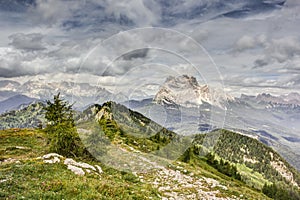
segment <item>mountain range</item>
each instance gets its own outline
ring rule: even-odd
[[[141,114],[115,102],[109,101],[101,105],[96,104],[79,113],[76,118],[78,132],[83,144],[97,160],[89,160],[85,158],[75,157],[78,162],[54,153],[44,155],[48,148],[45,132],[37,129],[13,129],[0,131],[1,157],[1,169],[4,173],[0,174],[1,184],[1,197],[56,197],[60,196],[66,199],[74,197],[74,192],[87,192],[84,197],[91,197],[99,199],[119,198],[120,194],[127,199],[138,197],[142,199],[149,197],[156,199],[214,199],[218,200],[231,199],[287,199],[296,200],[300,198],[300,174],[274,150],[256,139],[239,133],[222,129],[217,129],[209,133],[184,136],[169,130]],[[78,170],[82,170],[83,174],[77,175],[70,171],[70,166],[66,167],[67,161],[77,166]],[[23,188],[27,184],[26,191],[13,192],[18,188]],[[93,166],[101,169],[101,173],[94,173]],[[82,185],[82,181],[87,181]]]
[[[104,102],[110,100],[112,97],[114,95],[105,89],[98,86],[93,86],[87,83],[78,83],[62,81],[63,82],[49,82],[38,80],[40,81],[28,81],[22,84],[15,81],[0,81],[0,96],[3,96],[3,100],[7,100],[11,97],[17,95],[21,95],[26,96],[29,98],[44,100],[50,99],[56,94],[60,92],[63,97],[67,100],[74,103],[75,108],[80,109],[88,105],[98,102]],[[26,103],[20,99],[18,103],[20,105]],[[12,94],[7,92],[9,91],[14,93]]]
[[[129,101],[123,103],[133,106],[135,110],[130,109],[123,105],[111,101],[101,104],[94,104],[81,111],[77,111],[75,117],[77,125],[77,129],[84,144],[96,159],[106,166],[136,174],[143,174],[143,181],[148,181],[154,185],[158,184],[158,189],[164,197],[177,197],[184,187],[187,195],[194,194],[193,190],[186,189],[183,185],[189,183],[198,190],[198,197],[218,198],[213,194],[204,191],[214,191],[213,186],[207,186],[203,191],[196,180],[208,179],[218,185],[218,195],[234,199],[241,195],[245,198],[256,199],[268,198],[263,194],[273,198],[275,194],[294,199],[299,199],[300,173],[291,166],[297,166],[297,161],[293,163],[297,158],[289,149],[282,148],[281,138],[262,129],[248,130],[236,128],[229,130],[214,126],[208,119],[205,125],[202,121],[209,118],[209,112],[214,106],[216,111],[225,111],[218,104],[214,105],[204,101],[196,107],[192,106],[185,106],[172,102],[176,106],[171,106],[163,101],[159,102],[149,99],[140,101]],[[43,127],[43,102],[35,102],[4,114],[0,116],[2,129],[13,127]],[[200,116],[197,123],[204,131],[197,130],[193,133],[188,134],[180,133],[180,126],[188,126],[185,122],[195,120],[196,108],[200,108],[200,113],[206,109],[206,114]],[[171,177],[166,171],[171,170],[173,163],[185,163],[181,169],[183,174],[179,185],[175,186],[176,177]],[[227,111],[232,113],[234,109],[245,108],[251,104],[234,98],[228,105]],[[166,113],[165,125],[173,125],[173,127],[165,127],[150,118],[163,117],[161,110]],[[165,171],[164,177],[153,179],[153,170],[159,169]],[[150,117],[145,116],[137,111],[139,109],[148,109]],[[168,183],[176,190],[163,188]],[[188,83],[183,85],[190,86],[190,78],[185,77]],[[266,100],[263,105],[264,109],[270,102]],[[172,91],[169,83],[170,77],[167,81],[170,91]],[[178,93],[179,88],[175,85]],[[233,109],[232,104],[237,106]],[[279,151],[278,154],[273,148]],[[233,186],[238,185],[238,189]],[[292,139],[287,137],[288,141]],[[174,173],[182,173],[174,171]]]
[[[275,96],[266,93],[262,93],[255,96],[251,96],[243,94],[239,97],[234,97],[226,93],[221,88],[214,88],[205,84],[199,84],[195,77],[186,75],[175,77],[169,76],[159,89],[153,99],[155,103],[163,105],[179,105],[185,107],[196,107],[205,103],[225,109],[229,102],[239,103],[238,102],[261,104],[267,104],[269,108],[273,107],[280,108],[292,107],[292,108],[300,106],[300,93],[295,92],[285,95]],[[0,102],[12,102],[16,104],[16,106],[8,105],[7,111],[14,109],[19,105],[30,102],[30,97],[33,100],[46,100],[52,98],[54,94],[60,92],[63,97],[67,100],[75,103],[75,107],[79,109],[95,103],[101,103],[113,99],[117,99],[119,103],[127,100],[126,96],[122,94],[113,94],[104,88],[86,83],[79,83],[63,81],[61,82],[48,82],[44,80],[32,81],[28,81],[22,84],[16,81],[6,80],[0,80]],[[4,106],[1,106],[1,112],[5,111]],[[12,99],[8,99],[14,96],[16,96]],[[19,102],[15,101],[19,98]]]
[[[205,133],[213,130],[217,128],[223,128],[249,135],[253,134],[261,141],[274,148],[294,166],[300,169],[299,152],[300,139],[299,126],[300,118],[299,93],[292,93],[287,95],[275,96],[264,93],[253,96],[245,95],[241,95],[241,97],[233,97],[215,88],[205,85],[201,85],[193,76],[184,75],[177,77],[168,77],[159,89],[153,99],[135,100],[124,101],[121,94],[118,102],[134,110],[139,112],[170,130],[183,135],[188,135],[200,132]],[[1,111],[8,110],[8,112],[2,114],[1,119],[2,129],[16,127],[30,127],[35,126],[39,123],[33,123],[17,124],[25,121],[19,119],[22,115],[27,116],[29,121],[34,119],[35,115],[30,115],[24,106],[33,103],[37,100],[53,98],[50,96],[60,91],[63,97],[71,102],[77,99],[81,106],[75,107],[78,111],[83,111],[95,102],[102,103],[113,98],[113,94],[102,88],[85,84],[64,82],[58,83],[53,82],[45,85],[41,82],[33,81],[26,82],[22,84],[12,81],[0,81],[1,87],[0,94],[3,94],[4,100],[0,103],[1,107]],[[39,109],[37,116],[43,116]],[[9,112],[10,109],[17,110],[13,112]],[[30,95],[30,97],[23,96],[25,94]]]

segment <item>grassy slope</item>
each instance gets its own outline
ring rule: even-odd
[[[119,199],[160,199],[160,194],[157,189],[153,188],[149,181],[156,176],[150,173],[143,176],[146,181],[142,182],[136,177],[130,173],[121,172],[111,168],[106,167],[98,163],[102,168],[104,172],[101,176],[95,174],[91,174],[83,176],[77,176],[67,169],[65,165],[61,164],[46,164],[41,161],[36,159],[36,157],[43,155],[47,152],[47,147],[44,135],[41,130],[23,129],[10,130],[0,131],[0,144],[1,160],[12,158],[19,160],[19,162],[2,162],[0,165],[0,199],[19,199],[23,198],[28,199]],[[220,197],[230,197],[243,195],[243,199],[269,199],[258,191],[247,187],[244,183],[237,181],[218,172],[204,162],[188,164],[179,162],[170,167],[176,169],[179,165],[188,171],[194,173],[196,177],[212,177],[228,187],[228,190],[217,189],[221,191]],[[27,147],[23,149],[14,148],[17,146]]]
[[[28,199],[146,199],[151,196],[154,199],[158,199],[159,195],[158,191],[152,188],[149,184],[140,182],[136,177],[131,174],[118,171],[104,166],[100,164],[104,172],[101,176],[94,174],[90,174],[82,177],[76,175],[69,171],[65,165],[61,164],[46,164],[34,158],[43,155],[47,152],[47,147],[45,138],[42,132],[38,130],[22,129],[0,131],[0,159],[3,160],[9,158],[14,158],[21,162],[4,162],[0,164],[0,199],[19,199],[23,198]],[[16,146],[28,147],[28,149],[17,149]]]

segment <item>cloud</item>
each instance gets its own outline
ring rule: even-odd
[[[278,37],[271,37],[264,34],[258,35],[242,35],[235,43],[232,52],[236,55],[247,52],[251,54],[256,54],[257,58],[253,62],[253,68],[265,67],[265,66],[278,63],[286,63],[290,62],[294,59],[298,59],[300,52],[300,41],[298,37],[285,35]]]
[[[155,1],[150,1],[151,3],[146,4],[147,1],[139,0],[126,0],[122,1],[105,1],[106,5],[105,9],[105,13],[109,16],[109,15],[113,15],[115,18],[119,20],[125,17],[132,21],[135,24],[139,26],[142,25],[142,26],[146,26],[158,24],[160,17],[159,9],[159,5],[154,2]],[[152,9],[157,8],[153,10],[157,12],[153,12],[150,8],[147,7],[148,4]]]
[[[37,46],[30,46],[25,48],[24,44],[22,42],[22,50],[19,45],[17,49],[14,46],[6,48],[0,48],[0,76],[9,78],[10,77],[15,77],[29,75],[35,75],[47,73],[52,72],[65,72],[72,73],[77,72],[81,57],[80,53],[82,53],[84,49],[83,48],[81,52],[78,48],[76,54],[69,54],[61,49],[59,44],[56,48],[60,49],[62,55],[64,51],[64,55],[57,56],[60,53],[53,51],[48,50],[54,48],[53,46],[48,46],[42,51],[37,51]]]
[[[300,41],[298,38],[291,36],[285,36],[283,37],[269,40],[265,45],[264,53],[262,57],[255,60],[254,62],[254,66],[257,67],[262,67],[268,65],[268,64],[289,62],[295,58],[299,59],[300,51]]]
[[[21,50],[13,49],[7,48],[9,49],[7,49],[1,53],[0,62],[0,72],[1,77],[15,77],[27,75],[33,75],[46,72],[46,71],[50,70],[49,65],[49,60],[45,59],[41,59],[35,52],[26,52]]]
[[[255,47],[256,43],[256,40],[252,37],[246,35],[242,37],[236,42],[236,46],[237,50],[242,51],[240,50],[250,49],[254,47]]]
[[[143,48],[145,49],[138,49],[123,55],[122,56],[123,59],[126,60],[130,60],[138,58],[144,58],[146,57],[149,50],[148,48]]]
[[[296,55],[300,55],[300,42],[298,38],[292,37],[290,37],[286,36],[288,37],[284,37],[277,39],[273,39],[271,44],[269,48],[268,47],[267,52],[271,57],[275,59],[279,62],[283,62],[296,56]]]
[[[256,59],[254,62],[254,68],[258,67],[262,67],[268,65],[269,64],[267,60],[263,59]]]
[[[76,1],[52,0],[36,0],[35,4],[31,6],[29,10],[27,11],[31,13],[30,17],[31,16],[33,20],[33,21],[46,24],[49,26],[51,26],[55,24],[60,23],[73,15],[73,12],[78,9],[79,9],[82,4],[80,1]]]
[[[207,54],[202,54],[196,51],[197,47],[179,37],[164,35],[159,30],[155,35],[146,31],[141,34],[125,34],[126,30],[148,26],[154,26],[171,28],[190,36],[202,45],[217,65],[221,65],[226,84],[240,88],[253,86],[262,87],[272,85],[273,88],[282,86],[291,87],[296,87],[299,81],[294,77],[290,79],[292,73],[299,73],[299,5],[289,1],[283,7],[275,5],[280,1],[270,1],[266,6],[264,1],[254,1],[250,0],[240,1],[233,0],[227,1],[216,0],[192,1],[175,0],[171,2],[160,0],[151,1],[145,0],[122,1],[96,0],[75,1],[67,0],[36,0],[35,2],[21,6],[14,11],[13,5],[8,9],[1,9],[2,1],[0,5],[0,24],[3,29],[1,33],[0,48],[6,49],[0,55],[0,77],[33,76],[51,73],[67,73],[71,75],[78,72],[93,75],[102,75],[106,69],[105,77],[119,77],[126,76],[127,84],[134,84],[135,79],[138,74],[146,76],[149,80],[149,85],[159,82],[167,73],[184,73],[197,74],[197,70],[193,69],[183,58],[196,63],[203,75],[202,79],[221,81],[218,75],[216,76]],[[104,48],[98,50],[80,65],[82,61],[92,48],[99,44],[103,44],[112,35],[124,30],[122,39],[107,43]],[[279,78],[274,79],[271,74],[279,74]],[[161,75],[151,73],[154,69]],[[258,79],[248,78],[256,75]],[[106,70],[113,60],[112,66]],[[144,79],[136,82],[143,83]],[[162,47],[157,49],[150,47]]]
[[[116,24],[123,26],[150,26],[159,24],[160,18],[160,11],[159,6],[155,1],[133,0],[114,1],[106,0],[87,0],[83,1],[63,0],[36,0],[35,4],[30,7],[27,12],[29,16],[35,23],[42,24],[49,26],[59,26],[66,29],[87,28],[99,28],[97,27],[90,27],[91,25]],[[101,29],[106,29],[106,27],[101,27]]]
[[[11,39],[10,45],[17,49],[21,49],[31,51],[45,50],[45,47],[43,43],[43,35],[39,33],[23,34],[25,33],[17,33],[10,36],[9,37],[10,41]]]

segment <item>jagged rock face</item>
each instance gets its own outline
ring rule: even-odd
[[[256,100],[260,102],[263,102],[272,104],[283,105],[300,106],[300,94],[293,92],[295,93],[290,93],[286,95],[274,96],[270,94],[263,93],[256,96]]]
[[[265,93],[258,94],[257,96],[249,96],[242,94],[240,98],[236,100],[241,101],[248,103],[252,103],[251,104],[256,107],[258,106],[259,107],[263,106],[263,108],[270,110],[274,110],[291,111],[296,112],[300,110],[300,94],[296,92],[293,92],[288,94],[276,96],[271,94]]]
[[[154,102],[164,105],[173,105],[175,104],[188,107],[197,107],[205,102],[218,107],[225,108],[226,102],[234,100],[234,98],[230,96],[219,90],[214,89],[206,85],[200,85],[194,76],[183,75],[178,77],[173,77],[171,76],[167,78],[165,82],[161,87],[154,99]]]

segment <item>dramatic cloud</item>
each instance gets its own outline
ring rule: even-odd
[[[0,77],[14,79],[41,77],[47,74],[86,74],[80,81],[94,82],[88,76],[101,79],[98,83],[110,88],[117,84],[120,89],[127,89],[122,86],[130,84],[144,85],[144,91],[141,87],[137,93],[150,94],[165,77],[170,74],[188,73],[196,76],[201,82],[221,82],[222,77],[227,90],[235,94],[246,89],[256,91],[262,88],[276,88],[283,91],[288,90],[299,89],[299,77],[292,74],[299,74],[300,64],[299,11],[300,5],[292,1],[277,0],[272,1],[234,0],[225,1],[219,0],[176,0],[169,2],[162,0],[124,0],[120,1],[96,0],[75,1],[71,0],[30,0],[22,1],[13,0],[0,2],[0,24],[2,28],[0,35]],[[131,29],[145,27],[163,27],[172,29],[180,33],[176,36],[157,29],[156,34],[148,30],[137,34],[127,31]],[[116,79],[121,77],[125,81],[119,83]],[[119,33],[123,36],[118,38],[112,35]],[[144,78],[137,79],[138,74]],[[213,61],[218,66],[216,70]],[[190,43],[190,38],[195,44]],[[198,51],[199,46],[203,51]]]

